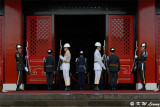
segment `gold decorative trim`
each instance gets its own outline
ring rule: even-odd
[[[42,81],[46,81],[46,78],[30,78],[30,81]],[[41,79],[42,80],[40,80],[40,79]]]
[[[30,66],[31,70],[31,75],[37,75],[37,70],[39,69],[43,71],[41,72],[44,72],[43,67],[44,66]],[[32,68],[34,67],[39,67],[37,68]],[[32,71],[32,69],[33,69],[33,70]]]
[[[32,59],[28,61],[32,62],[44,62],[44,60],[42,59]]]
[[[131,78],[118,78],[118,82],[120,80],[131,80]]]
[[[120,59],[120,61],[131,61],[131,59]]]
[[[126,74],[130,74],[131,72],[130,68],[131,68],[130,65],[122,65],[120,66],[125,66],[129,67],[128,69],[120,67],[122,68],[119,68],[124,70],[123,73],[123,74],[127,75]],[[127,72],[128,72],[129,73],[127,73]]]

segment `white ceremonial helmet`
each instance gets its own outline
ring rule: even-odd
[[[83,51],[80,51],[80,54],[83,54]]]
[[[112,48],[111,47],[110,52],[114,52],[113,53],[116,51],[114,50],[116,49]]]
[[[18,49],[22,48],[23,47],[19,44],[17,44],[16,47]]]
[[[48,49],[48,53],[52,53],[52,50],[50,49]]]
[[[70,46],[69,42],[68,44],[67,42],[65,45],[64,43],[64,48],[69,48]]]
[[[100,42],[96,42],[95,45],[95,46],[99,47],[97,46],[101,47],[101,43]]]
[[[141,44],[141,47],[143,47],[147,48],[147,44],[145,42]]]

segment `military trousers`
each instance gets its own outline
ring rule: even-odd
[[[109,72],[110,80],[110,86],[117,85],[118,81],[118,73],[116,72]]]
[[[85,72],[78,72],[78,79],[79,85],[84,85],[85,83]]]
[[[55,73],[51,72],[48,72],[46,73],[47,77],[47,85],[53,85],[53,77],[54,79],[53,74]]]
[[[99,84],[99,83],[101,76],[102,71],[96,70],[95,71],[95,77],[94,84]]]
[[[70,86],[70,80],[69,71],[63,70],[63,77],[65,82],[65,86]]]
[[[23,70],[18,70],[17,83],[15,84],[20,85],[21,85],[23,73]]]
[[[138,72],[139,70],[140,79],[142,84],[146,84],[146,81],[145,70],[139,69]]]

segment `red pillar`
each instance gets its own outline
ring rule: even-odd
[[[146,72],[146,78],[147,86],[145,86],[149,89],[150,88],[154,88],[156,87],[155,80],[155,0],[139,0],[138,3],[138,45],[141,46],[139,45],[143,42],[146,42],[148,46],[147,47],[148,56],[146,64],[147,67]],[[141,51],[139,47],[139,54],[140,56]],[[140,82],[140,79],[137,80]]]
[[[5,21],[5,31],[4,29],[5,37],[5,41],[4,39],[5,45],[5,67],[4,65],[5,75],[4,80],[5,84],[14,84],[16,85],[17,76],[16,65],[15,57],[16,49],[16,44],[21,44],[22,42],[22,5],[21,0],[5,0],[5,15],[4,13]],[[5,85],[4,88],[6,88]]]

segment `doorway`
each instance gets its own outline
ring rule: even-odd
[[[71,55],[71,67],[70,71],[75,78],[76,79],[78,79],[76,72],[76,65],[75,61],[78,56],[79,58],[79,54],[81,50],[84,51],[84,57],[88,58],[87,59],[87,63],[88,67],[87,68],[88,73],[90,73],[90,80],[89,84],[93,84],[94,80],[94,73],[93,69],[94,61],[95,42],[101,42],[103,45],[103,43],[105,39],[105,15],[56,15],[55,18],[55,53],[56,63],[58,63],[59,53],[59,44],[61,39],[64,46],[64,43],[70,43],[71,47],[70,49]],[[72,89],[75,85],[75,88],[77,83],[73,78],[71,79],[72,83],[71,82]],[[64,54],[64,51],[62,51],[62,54]],[[100,52],[103,54],[103,51]]]

